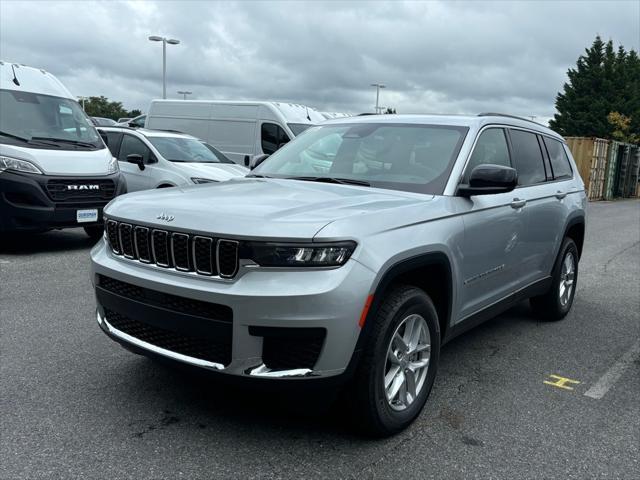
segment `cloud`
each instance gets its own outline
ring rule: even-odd
[[[464,113],[498,111],[549,118],[553,113],[555,96],[566,78],[566,71],[598,34],[628,48],[640,49],[640,3],[635,1],[605,2],[292,2],[7,2],[0,2],[0,58],[39,67],[55,73],[76,95],[102,95],[124,102],[126,107],[146,109],[151,99],[161,96],[161,45],[146,39],[152,33],[180,39],[181,45],[167,47],[168,96],[177,97],[177,89],[194,91],[193,98],[284,100],[307,104],[323,110],[360,112],[371,110],[376,97],[371,82],[384,82],[389,87],[381,92],[381,105],[394,107],[401,113],[434,112]]]

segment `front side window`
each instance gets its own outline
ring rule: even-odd
[[[277,151],[255,170],[254,174],[284,178],[340,179],[361,182],[376,187],[424,193],[441,194],[468,129],[464,127],[432,125],[363,123],[359,124],[331,125],[314,127],[282,149]]]
[[[117,158],[123,134],[118,132],[106,132],[106,142],[111,154]]]
[[[477,141],[472,154],[465,171],[463,179],[463,183],[468,183],[470,174],[473,169],[479,165],[486,164],[492,164],[511,167],[511,164],[507,142],[504,130],[497,128],[493,128],[482,131]]]
[[[544,141],[549,157],[553,172],[554,178],[565,178],[573,176],[569,160],[561,142],[544,136]]]
[[[516,129],[510,131],[510,135],[513,149],[514,162],[518,177],[518,185],[523,186],[537,184],[545,181],[546,177],[543,160],[542,152],[536,134]]]
[[[123,138],[119,153],[118,160],[126,162],[129,155],[136,154],[141,155],[145,164],[150,162],[148,161],[151,157],[151,152],[149,148],[139,139],[133,136],[134,135],[125,134]]]
[[[263,153],[268,154],[274,153],[283,144],[288,143],[290,139],[284,130],[279,125],[271,123],[263,123],[261,127],[261,145]]]
[[[26,92],[0,89],[0,142],[16,145],[22,145],[34,148],[49,148],[73,150],[82,149],[97,150],[105,147],[94,126],[76,101],[72,99]]]
[[[194,138],[176,137],[148,137],[149,142],[153,145],[164,159],[174,162],[220,163],[227,163],[226,157],[217,155],[212,149],[207,147],[204,143]]]
[[[309,128],[313,126],[312,124],[291,123],[287,123],[288,126],[295,136],[299,135]]]

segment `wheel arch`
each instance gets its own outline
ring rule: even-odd
[[[585,225],[586,223],[584,215],[575,215],[569,219],[565,228],[564,232],[563,239],[567,237],[571,238],[576,244],[578,251],[579,259],[582,255],[585,235]]]

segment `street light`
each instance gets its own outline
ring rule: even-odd
[[[376,114],[380,114],[379,99],[379,95],[380,89],[382,89],[386,88],[386,85],[379,83],[374,83],[370,85],[377,88],[376,89],[376,103],[375,108]]]
[[[187,95],[191,95],[193,93],[189,91],[177,91],[177,93],[183,95],[183,100],[186,100]]]
[[[166,99],[166,44],[176,45],[180,43],[180,41],[175,39],[167,39],[166,37],[156,36],[150,36],[147,38],[151,41],[158,42],[162,41],[163,45],[163,99]]]
[[[81,101],[82,109],[85,110],[85,100],[89,100],[89,97],[83,96],[79,96],[76,98]]]

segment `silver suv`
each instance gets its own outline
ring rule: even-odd
[[[152,356],[159,356],[230,375],[280,382],[290,379],[300,382],[345,381],[349,400],[361,425],[372,434],[387,435],[401,430],[416,418],[426,401],[435,378],[441,346],[461,332],[527,298],[544,320],[561,320],[570,310],[574,297],[585,228],[586,195],[566,142],[554,132],[533,122],[504,115],[484,114],[477,116],[374,116],[336,119],[310,129],[265,160],[256,157],[250,176],[209,186],[134,193],[113,200],[105,210],[106,236],[92,251],[92,272],[97,298],[97,321],[106,334],[132,351]]]

